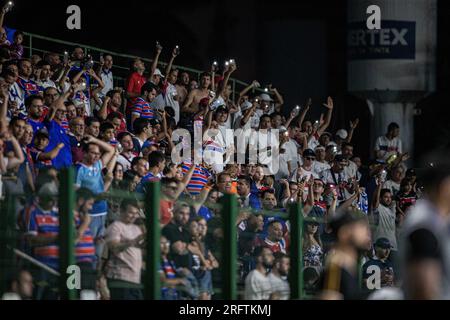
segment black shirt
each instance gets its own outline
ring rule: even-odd
[[[174,223],[169,223],[169,224],[165,226],[162,230],[162,235],[166,237],[172,244],[177,241],[181,241],[186,243],[190,243],[190,239],[191,239],[189,231],[185,228],[179,226]]]

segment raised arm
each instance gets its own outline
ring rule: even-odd
[[[359,118],[357,118],[353,121],[350,121],[350,128],[349,130],[347,139],[345,141],[348,143],[350,143],[352,139],[354,131],[358,125],[359,123]]]
[[[5,16],[7,12],[8,2],[6,2],[4,6],[2,8],[0,14],[0,27],[3,27],[4,19]]]
[[[115,148],[108,143],[101,140],[88,135],[87,137],[86,135],[86,143],[93,143],[98,145],[104,152],[101,158],[104,167],[106,167],[111,160],[115,153]]]
[[[105,96],[105,97],[102,104],[100,109],[97,114],[97,115],[100,119],[105,120],[107,117],[107,107],[111,99],[109,96]]]
[[[167,64],[166,68],[165,81],[168,81],[168,79],[170,72],[171,71],[174,59],[176,58],[179,52],[178,46],[173,49],[171,57],[168,64]]]
[[[178,199],[180,195],[184,190],[188,184],[191,179],[195,169],[196,166],[193,162],[189,170],[183,178],[183,180],[179,183],[178,188],[175,193],[174,198],[177,199]]]
[[[96,88],[91,91],[91,95],[97,105],[102,105],[102,102],[98,95],[103,89],[104,88],[104,84],[101,78],[95,73],[93,69],[91,69],[90,68],[89,73],[93,79],[94,78],[97,81],[98,85]]]
[[[284,125],[286,129],[287,128],[288,129],[292,121],[296,116],[296,111],[294,108],[291,112],[289,117]]]
[[[275,109],[277,112],[281,112],[281,107],[284,103],[284,100],[282,96],[278,91],[276,88],[272,88],[271,86],[270,91],[271,93],[275,95],[276,100],[275,105]]]
[[[240,125],[243,126],[250,120],[252,113],[256,110],[257,106],[258,105],[256,101],[253,101],[252,107],[249,107],[251,108],[247,110],[244,116],[241,120],[241,121]]]
[[[61,143],[56,146],[51,151],[44,153],[40,153],[38,157],[38,160],[44,161],[47,160],[52,160],[57,157],[61,149],[64,148],[64,145],[65,144]]]
[[[60,90],[60,92],[64,92],[65,84],[67,78],[71,68],[70,64],[65,64],[63,68],[60,69],[60,73],[56,80],[58,86]]]
[[[211,185],[209,180],[208,183],[208,184],[204,186],[202,190],[198,196],[195,199],[193,206],[195,212],[198,213],[198,212],[203,204],[204,204],[211,190],[212,186],[212,183]]]
[[[162,47],[159,43],[160,42],[157,42],[156,47],[155,56],[152,63],[150,73],[150,80],[153,75],[157,67],[159,59],[159,57],[161,53],[163,48]]]
[[[323,106],[324,106],[328,109],[326,114],[324,123],[320,126],[317,132],[317,133],[319,136],[323,134],[330,124],[331,122],[332,113],[334,106],[333,101],[331,97],[328,97],[327,99],[327,103],[325,104],[324,102]]]
[[[98,85],[98,87],[92,91],[95,92],[100,92],[105,86],[101,78],[95,73],[93,69],[90,69],[88,72],[88,73],[91,77],[97,81]]]
[[[106,166],[107,172],[105,176],[104,190],[106,192],[108,191],[111,185],[114,178],[113,177],[113,171],[116,164],[119,153],[117,149],[115,149],[114,155],[112,159]]]
[[[49,122],[53,120],[55,115],[58,108],[58,107],[63,106],[65,101],[72,95],[77,91],[81,89],[77,85],[72,85],[70,89],[66,92],[60,95],[49,107],[49,112],[47,115],[47,121],[49,121]]]
[[[222,96],[223,92],[224,92],[227,85],[230,77],[233,72],[237,69],[237,67],[235,63],[230,63],[229,67],[226,72],[225,72],[223,81],[222,81],[218,87],[216,95],[216,97],[218,97]]]
[[[82,69],[72,78],[71,82],[72,84],[76,84],[80,78],[86,71],[87,70]]]
[[[381,180],[378,176],[376,179],[377,186],[376,189],[374,193],[372,205],[372,209],[374,209],[374,210],[378,208],[380,204],[380,196],[382,185]]]
[[[260,87],[260,85],[257,80],[253,80],[253,82],[242,90],[239,94],[239,99],[246,95],[250,90]]]
[[[298,125],[301,129],[304,120],[306,116],[307,112],[308,112],[311,106],[312,101],[311,98],[309,98],[306,105],[303,109],[300,114],[300,116],[298,120]]]
[[[13,155],[9,154],[8,159],[7,169],[15,168],[24,162],[24,156],[19,144],[17,140],[11,133],[7,132],[6,134],[5,132],[4,140],[7,141],[11,141],[13,148]]]

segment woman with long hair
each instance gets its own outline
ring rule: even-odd
[[[305,267],[322,267],[323,255],[322,243],[318,231],[319,223],[314,221],[306,221],[305,224],[303,236],[303,258]]]

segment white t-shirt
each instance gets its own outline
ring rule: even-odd
[[[176,87],[170,83],[168,83],[168,84],[165,95],[165,105],[163,108],[166,106],[169,106],[173,108],[175,113],[175,119],[176,123],[178,123],[180,119],[180,109],[178,101],[177,101],[173,98],[178,95],[178,93]]]
[[[315,160],[313,164],[312,171],[318,175],[320,176],[321,172],[325,170],[330,169],[331,166],[326,162],[323,163]]]
[[[245,285],[244,300],[269,300],[270,296],[272,293],[272,286],[268,276],[262,274],[256,269],[250,272],[247,276],[245,280]]]
[[[166,104],[164,96],[162,94],[158,94],[155,98],[150,104],[151,107],[156,110],[162,110],[165,108]]]
[[[264,113],[263,112],[261,109],[257,109],[254,114],[250,119],[251,126],[253,129],[257,129],[259,128],[260,118]]]
[[[282,145],[281,144],[281,148],[287,150],[283,153],[279,153],[279,169],[277,173],[275,175],[275,179],[277,180],[282,179],[286,179],[288,178],[290,174],[288,168],[288,162],[292,163],[291,164],[291,170],[293,166],[292,164],[297,161],[296,155],[292,156],[288,151],[286,147],[287,142]]]
[[[381,204],[380,204],[378,208],[374,210],[378,213],[378,224],[375,230],[373,240],[375,241],[380,238],[383,237],[388,239],[393,248],[393,250],[397,250],[396,227],[395,221],[396,219],[395,209],[387,207]]]
[[[308,142],[308,148],[314,150],[315,150],[316,147],[320,145],[320,144],[317,138],[315,137],[317,136],[313,136]]]
[[[312,175],[314,179],[319,177],[313,170],[309,171],[304,169],[305,168],[299,167],[298,168],[294,170],[289,179],[289,181],[296,182],[298,183],[299,182],[304,178],[306,177],[306,181],[308,181]]]
[[[287,280],[280,277],[276,276],[271,272],[268,276],[270,282],[272,287],[272,292],[277,293],[279,294],[280,298],[280,300],[289,300],[290,296],[290,288],[289,284]]]
[[[385,135],[377,138],[375,145],[375,151],[382,151],[382,159],[386,160],[390,155],[398,153],[402,153],[402,144],[401,140],[397,137],[396,137],[391,140],[389,140]]]
[[[290,138],[289,139],[284,145],[285,150],[286,148],[286,153],[289,154],[289,158],[291,159],[291,170],[294,170],[298,168],[299,167],[298,160],[299,159],[298,150],[299,146],[296,141]]]
[[[132,154],[131,158],[126,158],[124,155],[120,154],[117,159],[117,163],[119,163],[123,166],[123,170],[124,172],[129,170],[130,168],[131,170],[131,163],[135,156],[133,155]]]
[[[325,184],[333,184],[337,186],[344,182],[348,182],[351,177],[347,175],[346,171],[344,170],[340,173],[333,173],[331,169],[330,167],[330,169],[322,171],[321,175],[321,178]],[[341,187],[338,187],[340,188],[335,190],[338,192],[338,197],[343,197],[343,199],[340,199],[339,202],[342,202],[349,198],[351,195],[345,188]]]
[[[37,84],[45,89],[49,87],[56,88],[57,88],[56,84],[50,79],[46,79],[48,80],[40,80],[36,82]]]
[[[21,112],[26,111],[26,110],[24,102],[24,93],[22,89],[20,87],[16,81],[10,88],[9,91],[9,101],[12,102],[16,102],[17,106],[17,109]]]
[[[108,92],[114,88],[113,81],[113,73],[109,70],[102,69],[100,74],[104,87],[101,91],[99,95],[101,98],[105,97]]]
[[[349,162],[348,166],[344,167],[344,171],[346,171],[346,175],[348,175],[350,177],[356,177],[357,175],[357,170],[358,172],[357,165],[355,163],[349,160],[348,162]]]
[[[219,129],[216,135],[208,137],[204,145],[203,158],[206,163],[212,165],[213,171],[217,174],[223,171],[225,163],[223,157],[225,153],[227,144],[226,146],[224,132],[224,126],[219,126]],[[215,133],[213,129],[210,129],[208,132],[210,135]]]
[[[266,165],[271,174],[275,175],[279,169],[279,164],[275,157],[273,150],[273,146],[275,146],[275,140],[279,137],[275,137],[275,135],[272,131],[264,130],[257,131],[253,131],[251,135],[249,145],[257,147],[257,158],[259,164]]]
[[[106,277],[115,280],[121,280],[139,284],[141,281],[142,255],[142,249],[136,246],[130,246],[123,250],[117,253],[111,253],[111,256],[106,265]],[[105,234],[105,239],[107,244],[118,241],[122,242],[129,240],[134,239],[142,234],[142,231],[140,227],[134,224],[126,224],[121,221],[117,220],[107,227]]]

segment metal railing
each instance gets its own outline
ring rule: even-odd
[[[126,79],[126,75],[129,70],[129,63],[131,59],[139,58],[145,62],[152,64],[153,60],[148,58],[144,58],[129,54],[116,52],[109,50],[89,45],[57,39],[28,32],[24,32],[24,36],[28,37],[28,41],[24,41],[24,48],[28,50],[28,54],[30,58],[33,54],[44,54],[50,52],[62,52],[66,50],[68,51],[68,47],[80,47],[84,49],[85,54],[90,54],[93,58],[103,53],[107,53],[112,55],[114,59],[113,71],[117,71],[114,77],[116,82],[119,86],[124,84]],[[247,87],[249,84],[234,78],[230,78],[229,83],[231,84],[233,93],[233,101],[236,97],[236,90]],[[185,66],[173,65],[174,68],[196,75],[198,82],[200,79],[200,74],[204,72],[204,70],[199,70]],[[158,60],[158,65],[162,67],[166,67],[167,63]],[[264,90],[258,88],[253,91],[264,92]],[[53,48],[50,51],[49,48]]]

